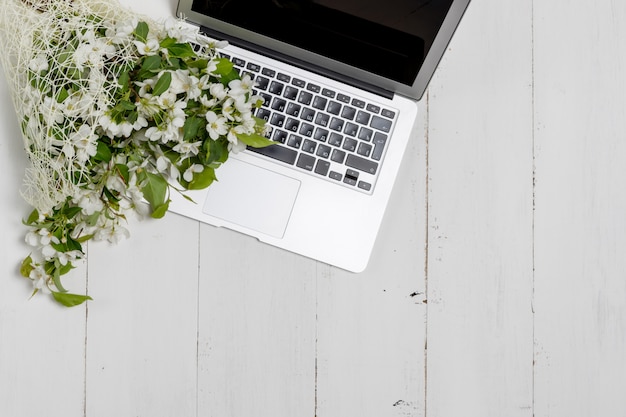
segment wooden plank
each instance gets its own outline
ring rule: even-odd
[[[626,3],[603,1],[573,6],[569,2],[559,0],[550,2],[535,2],[535,141],[537,174],[535,236],[535,318],[536,355],[535,359],[536,417],[581,415],[622,416],[626,407],[623,391],[626,384],[626,326],[626,282],[624,278],[626,269],[626,144],[623,139],[626,126],[625,38]]]
[[[31,299],[32,285],[19,275],[19,265],[31,249],[23,242],[27,229],[21,222],[33,209],[18,195],[27,162],[18,122],[11,103],[4,74],[0,69],[0,164],[2,171],[0,178],[0,231],[0,343],[0,416],[12,416],[29,417],[52,415],[74,417],[83,416],[85,329],[85,307],[68,309],[56,304],[49,296],[40,294]],[[64,282],[70,291],[85,292],[85,267],[80,267]]]
[[[531,2],[486,0],[471,3],[429,90],[429,186],[427,399],[428,416],[532,416],[532,398],[533,323],[531,310],[533,237],[532,233],[533,163],[532,128],[532,19]]]
[[[425,376],[426,296],[425,268],[426,220],[426,186],[425,109],[421,108],[420,119],[415,128],[383,223],[368,268],[360,274],[353,274],[333,268],[320,269],[318,280],[317,369],[317,416],[336,417],[352,415],[366,417],[391,416],[425,416]]]
[[[319,268],[316,262],[261,243],[252,238],[224,229],[202,226],[200,252],[198,348],[198,415],[244,417],[262,414],[270,416],[310,417],[314,415],[315,395],[315,350],[316,280]]]
[[[89,293],[95,299],[88,306],[87,336],[88,340],[86,374],[87,378],[86,411],[89,416],[139,416],[163,417],[176,415],[193,416],[196,411],[198,249],[198,223],[180,216],[169,214],[161,220],[129,221],[130,239],[113,246],[103,242],[92,243],[89,247],[88,274]]]

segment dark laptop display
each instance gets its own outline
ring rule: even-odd
[[[407,85],[412,84],[437,33],[450,7],[452,0],[365,0],[359,1],[339,0],[195,0],[192,6],[193,10],[287,43],[397,81]]]

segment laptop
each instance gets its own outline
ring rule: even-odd
[[[264,104],[256,115],[265,119],[270,127],[269,138],[277,143],[267,148],[246,150],[232,155],[216,172],[218,180],[205,190],[189,192],[196,205],[173,193],[170,211],[219,227],[224,227],[253,237],[262,242],[353,272],[361,272],[367,267],[399,167],[417,116],[417,106],[470,0],[179,0],[177,13],[212,39],[229,41],[219,53],[230,58],[240,70],[254,77],[257,93],[264,97]]]

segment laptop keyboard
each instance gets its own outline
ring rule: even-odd
[[[241,73],[248,73],[255,82],[255,93],[264,98],[264,105],[255,111],[255,116],[265,120],[269,126],[267,137],[278,143],[264,148],[248,148],[248,150],[321,178],[366,193],[372,193],[383,160],[390,133],[398,111],[383,106],[304,79],[300,76],[294,76],[283,71],[260,65],[240,57],[228,56]]]

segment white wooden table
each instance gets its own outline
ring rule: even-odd
[[[66,282],[73,291],[88,291],[96,301],[73,309],[60,308],[45,297],[30,298],[30,284],[18,276],[18,264],[27,253],[21,220],[30,210],[18,195],[25,160],[5,81],[0,82],[0,228],[0,416],[7,417],[166,417],[299,417],[520,417],[625,416],[626,412],[626,116],[626,2],[611,0],[581,1],[473,0],[421,105],[421,113],[368,270],[357,276],[262,244],[243,236],[173,215],[159,221],[130,222],[131,239],[116,246],[90,244],[87,261]],[[174,14],[176,0],[124,0],[130,7],[158,18]]]

